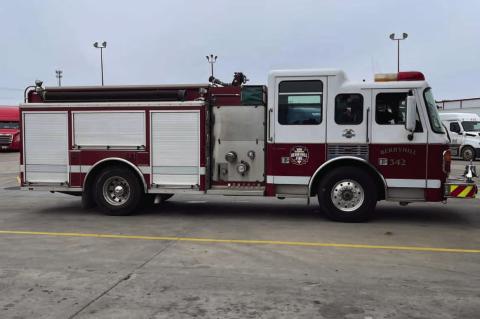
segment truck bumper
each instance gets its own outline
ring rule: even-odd
[[[444,193],[446,198],[475,198],[478,191],[478,186],[474,183],[467,183],[463,181],[453,181],[446,181],[444,188]]]

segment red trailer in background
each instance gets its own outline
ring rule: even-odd
[[[19,115],[19,107],[13,106],[0,106],[0,150],[3,151],[9,150],[14,151],[20,151],[20,140],[21,136],[20,132]]]

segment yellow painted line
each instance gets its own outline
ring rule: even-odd
[[[0,234],[13,235],[53,236],[62,237],[75,237],[98,238],[123,239],[151,240],[156,241],[167,241],[211,243],[229,243],[234,244],[267,245],[301,246],[306,247],[326,247],[343,248],[366,249],[400,250],[409,251],[444,252],[457,253],[480,253],[480,249],[441,248],[431,247],[403,246],[379,245],[353,244],[328,243],[312,242],[281,241],[267,240],[253,240],[231,239],[194,238],[186,237],[153,236],[131,235],[107,234],[78,233],[58,232],[20,231],[0,230]]]

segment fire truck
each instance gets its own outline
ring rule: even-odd
[[[404,72],[376,75],[373,83],[348,81],[343,71],[331,69],[310,69],[306,70],[276,70],[269,73],[268,86],[246,84],[247,79],[243,73],[237,71],[232,82],[225,83],[211,76],[208,83],[140,86],[62,87],[44,87],[40,81],[26,90],[25,103],[21,105],[22,145],[20,171],[21,189],[32,191],[41,190],[81,195],[85,207],[97,206],[110,215],[129,215],[147,203],[158,203],[176,194],[192,194],[238,196],[267,196],[280,198],[305,198],[307,202],[316,195],[322,212],[334,220],[348,222],[366,221],[371,217],[378,201],[385,200],[407,204],[413,202],[441,202],[450,197],[474,198],[478,188],[471,178],[467,180],[449,180],[451,157],[447,137],[439,117],[431,89],[421,72]]]
[[[20,141],[19,116],[19,108],[12,106],[0,106],[0,151],[20,151]]]

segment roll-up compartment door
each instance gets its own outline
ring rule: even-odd
[[[151,112],[151,131],[153,184],[164,186],[195,186],[199,184],[199,167],[200,133],[199,112]]]
[[[106,147],[113,148],[144,148],[145,144],[145,115],[144,111],[89,112],[73,112],[74,139],[73,144],[82,148]]]
[[[27,182],[34,183],[68,183],[68,124],[66,112],[46,112],[44,113],[24,113],[23,118],[25,169],[26,174],[25,178]]]

